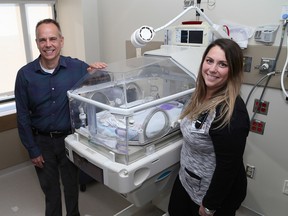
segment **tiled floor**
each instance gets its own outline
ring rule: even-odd
[[[34,167],[28,162],[15,167],[0,171],[0,216],[44,216],[44,197],[40,188]],[[86,192],[80,192],[79,202],[81,215],[86,216],[111,216],[116,214],[127,207],[131,204],[120,195],[116,193],[102,184],[95,182],[93,182],[86,185]],[[161,215],[164,213],[157,209],[148,207],[143,213],[139,213],[135,215],[156,216]],[[65,210],[63,210],[64,215]]]
[[[0,171],[0,215],[7,216],[44,216],[44,197],[40,188],[34,168],[29,162],[14,167]],[[80,192],[79,203],[80,201],[80,211],[82,216],[110,216],[115,215],[122,210],[131,204],[121,196],[100,183],[94,182],[87,185],[85,192]],[[133,214],[136,216],[158,216],[163,215],[163,212],[158,209],[151,207],[144,209],[141,213]],[[249,216],[242,208],[236,216]]]

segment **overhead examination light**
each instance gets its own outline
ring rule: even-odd
[[[139,48],[143,47],[152,40],[156,33],[157,32],[169,26],[189,11],[193,9],[197,11],[207,22],[211,27],[211,29],[213,33],[216,38],[232,38],[227,35],[227,33],[223,30],[222,26],[214,24],[202,11],[199,7],[197,7],[194,2],[194,5],[187,8],[181,13],[173,19],[166,24],[154,30],[152,27],[148,26],[143,26],[133,32],[131,36],[131,43],[132,43],[134,47]]]
[[[133,45],[133,46],[138,48],[143,47],[148,43],[154,38],[155,32],[153,28],[149,26],[143,26],[138,29],[134,31],[134,32],[131,36],[131,41]]]

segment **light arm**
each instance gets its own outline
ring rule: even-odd
[[[227,34],[222,28],[221,26],[215,24],[202,12],[200,8],[194,5],[187,8],[173,19],[164,25],[154,30],[152,27],[148,26],[143,26],[138,29],[132,33],[131,37],[131,41],[134,46],[134,47],[139,48],[143,47],[153,39],[155,35],[155,33],[159,31],[168,27],[169,26],[189,11],[193,9],[197,11],[207,22],[210,25],[213,32],[216,38],[230,38]]]

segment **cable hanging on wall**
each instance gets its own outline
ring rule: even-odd
[[[261,106],[261,102],[264,96],[264,94],[266,90],[272,76],[276,74],[276,66],[279,59],[279,58],[283,44],[284,39],[285,35],[286,25],[287,27],[287,21],[285,21],[282,28],[282,31],[280,43],[275,59],[275,62],[273,63],[271,72],[267,74],[258,81],[257,82],[250,91],[246,100],[246,107],[252,94],[256,87],[257,87],[266,79],[267,79],[263,89],[261,95],[259,99],[259,105],[257,106]],[[281,86],[283,91],[286,95],[287,98],[288,96],[288,95],[286,92],[284,86],[283,88],[282,85],[282,77],[284,76],[286,67],[288,63],[288,53],[287,55],[286,62],[283,69],[281,77]],[[253,120],[256,114],[256,111],[253,114],[252,118],[251,116],[251,121]],[[287,41],[287,47],[288,45],[288,39]],[[258,109],[254,109],[256,110]],[[287,50],[288,52],[288,49]],[[284,91],[283,89],[284,88]]]
[[[286,97],[286,100],[288,100],[288,92],[286,91],[284,82],[286,70],[288,62],[288,39],[286,39],[286,44],[287,42],[286,46],[287,52],[286,60],[282,70],[281,77],[281,88],[283,92]],[[286,28],[288,21],[288,20],[285,20],[284,23],[283,27],[284,25]],[[282,37],[284,37],[284,32],[283,32],[283,36]],[[284,29],[283,31],[285,30],[285,27]],[[281,37],[281,42],[282,40],[282,39]]]

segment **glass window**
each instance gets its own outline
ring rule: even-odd
[[[53,18],[53,4],[20,3],[8,4],[0,3],[0,46],[2,51],[0,55],[1,59],[1,69],[0,74],[1,78],[0,91],[0,103],[2,98],[5,99],[6,93],[10,95],[13,94],[16,76],[19,69],[27,63],[38,57],[39,53],[35,41],[35,26],[38,21],[45,18]]]
[[[16,74],[20,67],[26,63],[26,58],[23,35],[20,12],[18,5],[10,4],[1,4],[0,7],[0,46],[2,51],[0,55],[1,57],[1,69],[0,73],[1,77],[0,93],[12,91],[14,90],[14,85]]]
[[[53,12],[52,11],[52,7],[47,7],[47,5],[45,4],[29,4],[25,5],[26,9],[27,23],[28,28],[29,40],[31,45],[32,53],[32,59],[34,59],[38,57],[39,56],[39,52],[35,41],[36,36],[35,35],[35,27],[38,21],[39,21],[45,18],[53,18],[52,16]]]

